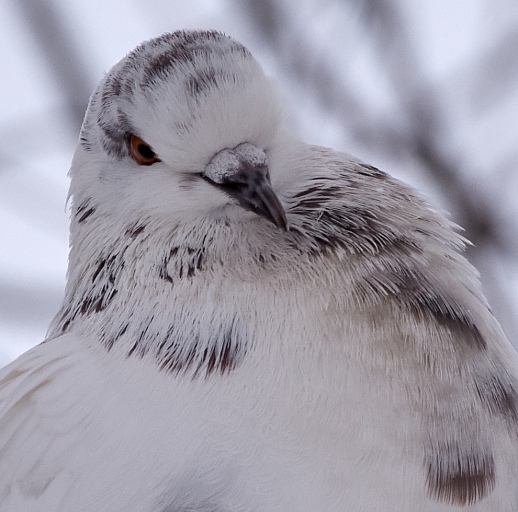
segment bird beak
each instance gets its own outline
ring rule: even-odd
[[[247,162],[243,162],[238,170],[220,177],[217,182],[212,179],[206,174],[203,175],[204,179],[237,200],[240,206],[267,219],[280,228],[284,230],[288,230],[288,225],[285,211],[277,196],[274,192],[271,185],[267,166],[253,166]]]

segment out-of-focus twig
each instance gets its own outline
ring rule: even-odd
[[[82,122],[87,103],[92,89],[91,77],[85,72],[84,57],[82,52],[74,44],[69,31],[65,25],[56,6],[52,0],[17,1],[17,6],[28,26],[29,31],[33,36],[37,45],[49,67],[69,112],[69,119],[74,130],[78,131]]]

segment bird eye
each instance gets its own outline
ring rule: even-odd
[[[156,154],[150,146],[140,138],[135,135],[131,135],[129,144],[130,148],[131,155],[136,162],[140,165],[146,165],[148,166],[160,161]]]

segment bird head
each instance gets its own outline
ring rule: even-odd
[[[167,34],[142,44],[111,69],[91,97],[71,169],[71,195],[73,199],[73,225],[88,222],[88,217],[101,216],[115,224],[135,225],[145,217],[173,224],[196,222],[208,218],[257,218],[243,212],[251,211],[285,229],[287,225],[284,209],[272,186],[270,158],[277,150],[283,115],[274,87],[247,49],[229,37],[214,31],[180,31]]]

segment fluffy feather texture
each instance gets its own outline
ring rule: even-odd
[[[473,267],[459,254],[465,243],[444,216],[402,183],[348,155],[301,142],[291,135],[273,85],[244,46],[217,32],[194,31],[169,33],[139,46],[108,73],[91,99],[71,169],[71,247],[66,297],[45,341],[6,367],[0,377],[0,511],[153,512],[387,512],[518,512],[518,367],[516,355],[489,310]],[[206,172],[229,177],[241,164],[253,172],[259,161],[263,178],[286,212],[288,231],[239,205],[240,187],[231,196],[208,180]],[[141,167],[131,156],[130,135],[144,139],[160,161]]]

